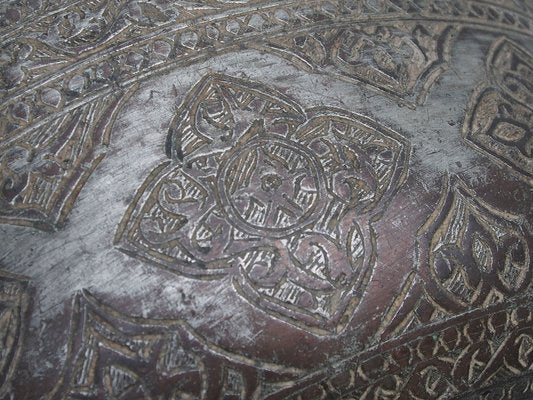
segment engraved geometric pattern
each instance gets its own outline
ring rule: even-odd
[[[336,400],[426,400],[430,399],[509,400],[533,399],[533,2],[524,0],[4,0],[0,2],[0,400]]]
[[[172,122],[167,141],[167,153],[174,160],[156,167],[139,191],[117,233],[116,243],[129,254],[155,262],[172,271],[198,277],[217,277],[230,273],[237,291],[259,307],[291,322],[315,328],[316,332],[342,329],[358,299],[354,291],[364,285],[375,257],[373,232],[369,222],[405,178],[409,149],[400,136],[365,117],[334,109],[313,109],[306,112],[285,96],[259,84],[219,75],[208,75],[195,85]]]
[[[322,0],[273,4],[250,1],[258,4],[254,12],[239,9],[247,2],[209,0],[205,6],[178,1],[155,5],[149,2],[97,0],[87,4],[37,1],[19,6],[8,3],[3,5],[2,102],[0,109],[1,144],[2,222],[52,230],[62,226],[85,182],[105,155],[113,120],[124,102],[139,83],[172,67],[184,66],[209,57],[211,53],[230,52],[241,46],[279,53],[303,70],[328,74],[352,82],[360,82],[411,107],[423,102],[430,88],[446,68],[453,39],[464,24],[531,36],[528,3],[508,0],[498,6],[486,1],[472,0],[447,2],[423,0],[344,1],[334,2]],[[302,33],[292,37],[284,32],[291,26],[297,26]],[[383,22],[391,19],[399,21],[396,25]]]
[[[532,132],[533,94],[533,58],[529,52],[513,42],[504,37],[494,42],[487,57],[487,71],[491,82],[482,85],[475,90],[469,103],[463,131],[466,140],[483,151],[491,155],[496,160],[512,168],[531,185],[533,181],[533,136]]]
[[[275,387],[296,376],[298,372],[271,364],[260,365],[243,357],[233,356],[209,343],[195,333],[185,321],[168,321],[130,318],[99,302],[89,292],[81,292],[75,296],[72,306],[71,329],[71,340],[67,346],[67,359],[59,381],[46,398],[51,400],[77,398],[96,399],[100,398],[139,399],[152,399],[161,395],[159,387],[171,386],[173,391],[167,394],[173,398],[216,398],[222,394],[236,395],[240,398],[251,398],[253,389],[257,396],[261,391],[254,388],[260,375],[267,371],[268,378],[263,383],[266,390],[269,385]]]

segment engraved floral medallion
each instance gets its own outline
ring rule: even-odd
[[[369,118],[336,109],[313,109],[305,111],[285,95],[256,83],[220,75],[207,75],[192,89],[171,124],[167,144],[167,153],[173,160],[157,167],[141,187],[117,232],[116,242],[121,249],[131,255],[148,260],[176,273],[202,278],[220,278],[229,274],[238,293],[257,307],[276,317],[318,333],[337,332],[343,328],[360,299],[375,260],[375,237],[370,223],[405,178],[409,147],[399,135],[379,125]]]

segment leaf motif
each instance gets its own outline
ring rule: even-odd
[[[399,187],[405,178],[404,174],[409,156],[409,147],[406,141],[396,133],[378,126],[372,120],[361,117],[355,118],[336,109],[334,113],[318,113],[295,132],[293,139],[313,148],[319,153],[329,180],[328,189],[336,199],[344,203],[351,208],[355,207],[366,212],[371,210],[388,197]]]
[[[418,239],[422,246],[420,264],[426,287],[426,292],[438,303],[454,312],[464,311],[474,306],[487,305],[524,291],[531,282],[533,273],[530,262],[531,250],[528,239],[520,225],[523,217],[500,211],[483,202],[458,178],[454,178],[448,191],[442,198],[440,207],[424,227]]]
[[[265,381],[280,381],[294,379],[301,372],[296,369],[258,362],[222,349],[199,334],[183,320],[161,320],[129,316],[100,302],[85,290],[74,296],[71,309],[70,330],[68,334],[66,359],[55,387],[42,398],[57,400],[71,398],[93,398],[134,399],[177,398],[198,399],[218,398],[237,388],[245,399],[263,390],[257,384],[258,376],[268,376]],[[153,378],[157,385],[150,385],[145,372],[150,371],[150,382]],[[241,378],[233,380],[233,375]]]
[[[3,140],[0,146],[0,200],[2,204],[0,211],[0,222],[33,227],[45,230],[55,230],[63,224],[79,192],[88,178],[105,155],[100,146],[108,144],[111,127],[118,112],[134,88],[127,92],[120,92],[102,96],[84,104],[67,113],[63,113],[50,120],[27,129],[19,129],[9,133]],[[24,157],[24,163],[20,163],[20,157]]]
[[[172,160],[155,168],[136,194],[117,231],[115,243],[121,250],[135,257],[150,261],[173,272],[199,278],[219,278],[229,274],[239,294],[265,311],[294,324],[313,329],[319,335],[343,330],[360,299],[354,292],[367,283],[374,261],[374,233],[370,225],[405,179],[410,148],[404,138],[367,117],[332,108],[310,109],[305,115],[297,105],[280,93],[257,83],[220,75],[208,75],[200,80],[186,97],[171,124],[167,138],[167,154]]]
[[[432,83],[441,74],[449,59],[448,49],[453,31],[450,27],[404,24],[398,24],[392,27],[380,26],[370,26],[359,29],[345,28],[338,31],[337,37],[333,40],[329,57],[332,63],[342,75],[361,81],[379,90],[407,101],[411,104],[419,104],[423,102]],[[441,43],[446,45],[440,48]]]
[[[151,20],[153,20],[159,22],[164,22],[168,20],[168,16],[167,16],[155,5],[150,3],[144,2],[139,2],[139,5],[142,11],[143,15]]]
[[[529,52],[516,43],[504,38],[502,38],[493,45],[487,58],[487,68],[493,82],[507,95],[511,98],[529,108],[533,109],[533,58]]]

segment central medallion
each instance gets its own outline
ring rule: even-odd
[[[305,148],[297,143],[281,138],[272,137],[253,141],[231,153],[218,172],[218,185],[222,203],[231,223],[249,234],[280,238],[291,234],[315,221],[320,211],[321,190],[325,187],[323,173],[316,157]]]
[[[166,150],[171,160],[155,169],[140,188],[117,231],[116,244],[128,254],[152,262],[175,273],[200,278],[218,279],[228,275],[236,292],[252,306],[259,308],[275,318],[318,334],[338,333],[345,327],[363,295],[376,259],[373,224],[406,176],[409,148],[402,137],[367,117],[332,108],[314,108],[306,111],[285,95],[260,84],[221,75],[208,75],[197,83],[183,102],[170,126]]]

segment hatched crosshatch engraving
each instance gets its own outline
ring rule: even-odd
[[[0,2],[0,355],[0,400],[84,399],[121,400],[334,400],[429,399],[516,400],[533,398],[533,217],[531,116],[533,4],[527,0],[5,0]]]
[[[375,260],[375,239],[371,222],[406,178],[409,146],[399,135],[365,117],[335,109],[313,109],[303,112],[299,106],[272,88],[223,75],[208,75],[198,82],[186,98],[171,125],[167,141],[167,153],[173,160],[157,167],[141,187],[119,228],[116,239],[119,248],[131,255],[154,262],[171,271],[200,278],[215,278],[231,273],[236,291],[257,307],[293,324],[310,327],[317,333],[338,332],[345,326],[363,291]]]

